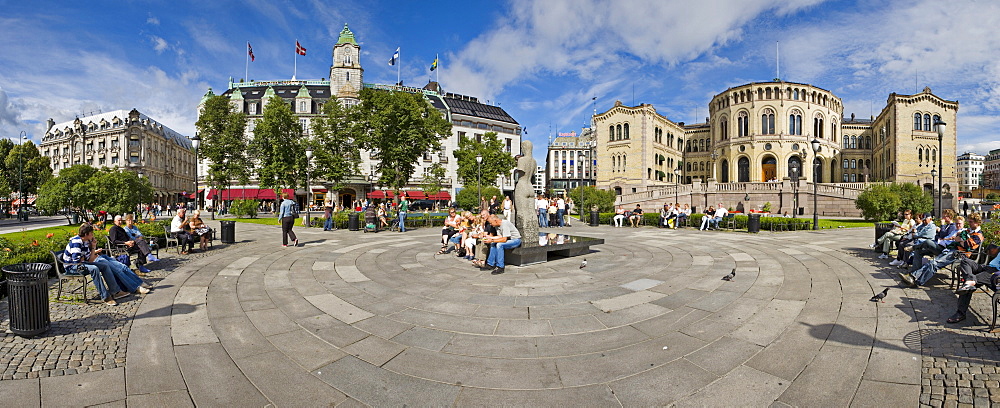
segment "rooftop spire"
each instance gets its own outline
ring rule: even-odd
[[[344,27],[340,34],[337,44],[345,44],[349,43],[351,44],[358,45],[354,37],[354,35],[348,27],[347,23],[345,23]]]

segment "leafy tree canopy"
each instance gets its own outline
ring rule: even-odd
[[[198,154],[200,158],[209,161],[208,172],[205,176],[208,184],[216,188],[226,188],[234,181],[244,184],[248,184],[251,175],[252,163],[245,147],[245,137],[246,115],[232,107],[228,98],[220,95],[212,95],[207,100],[196,124],[201,140]]]
[[[423,180],[422,188],[425,193],[430,194],[438,193],[444,189],[446,181],[446,174],[447,176],[446,168],[440,163],[435,163],[427,168]]]
[[[288,103],[276,96],[269,99],[263,111],[263,119],[255,126],[253,138],[250,143],[248,151],[251,157],[257,164],[257,175],[261,187],[278,190],[282,188],[295,188],[304,184],[306,159],[304,153],[304,147],[301,141],[302,128],[294,116]]]
[[[902,183],[894,182],[889,185],[889,189],[899,197],[900,203],[899,211],[908,209],[912,210],[914,214],[920,214],[932,211],[934,204],[931,195],[923,190],[917,185],[913,183]]]
[[[598,211],[603,212],[608,212],[613,210],[615,198],[614,192],[610,190],[603,190],[597,189],[593,186],[580,186],[569,191],[569,196],[573,201],[578,211],[582,214],[589,214],[590,208],[594,205],[598,206]]]
[[[323,115],[312,120],[312,129],[313,137],[307,144],[314,149],[310,176],[314,180],[324,180],[333,184],[332,188],[336,189],[341,187],[343,181],[349,176],[358,174],[358,166],[361,161],[360,150],[360,139],[363,134],[355,121],[357,115],[355,107],[344,107],[334,97],[323,105]]]
[[[480,164],[476,160],[477,155],[482,157],[481,168],[482,172],[481,179],[484,185],[493,185],[500,176],[509,174],[516,164],[516,160],[510,153],[506,152],[506,144],[499,138],[495,132],[486,132],[482,137],[481,142],[471,137],[461,137],[459,141],[459,148],[453,152],[453,156],[458,160],[458,176],[466,185],[479,183],[480,172]]]
[[[474,185],[467,185],[456,194],[455,200],[460,208],[471,211],[479,210],[479,198],[477,194],[480,190]],[[495,186],[482,186],[482,196],[488,198],[496,195],[501,200],[504,194]]]
[[[890,187],[884,184],[872,184],[859,195],[855,202],[856,208],[862,211],[862,217],[867,220],[872,221],[881,221],[893,219],[902,207],[899,195],[892,191]]]
[[[31,141],[27,141],[19,145],[14,145],[4,159],[4,167],[7,171],[9,188],[15,191],[20,187],[23,179],[23,189],[25,194],[35,194],[40,186],[52,176],[52,171],[49,158],[41,155],[36,145]]]

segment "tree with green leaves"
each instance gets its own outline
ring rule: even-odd
[[[866,220],[879,222],[895,218],[901,207],[900,197],[885,184],[872,184],[867,187],[858,197],[855,201],[855,207],[862,211],[862,217]]]
[[[447,172],[445,167],[440,163],[434,163],[427,168],[423,178],[422,189],[426,194],[434,194],[443,190],[445,186]]]
[[[293,114],[289,104],[279,97],[275,96],[269,99],[264,107],[262,120],[255,126],[253,138],[248,147],[249,156],[257,163],[256,169],[258,181],[261,187],[279,190],[283,188],[294,188],[304,185],[306,160],[302,140],[302,130],[300,125]]]
[[[7,170],[11,189],[16,190],[21,188],[23,179],[23,191],[25,195],[37,193],[39,187],[53,176],[49,158],[41,155],[36,145],[30,140],[13,147],[4,159],[4,166]]]
[[[516,164],[515,158],[505,151],[506,147],[504,143],[495,132],[486,132],[482,137],[481,142],[471,137],[461,137],[458,142],[458,149],[452,153],[457,160],[458,167],[457,171],[458,177],[465,186],[474,186],[480,184],[480,179],[483,186],[493,185],[500,176],[510,174]],[[477,155],[482,157],[481,165],[476,160]],[[481,180],[480,177],[480,165],[481,167]]]
[[[54,213],[63,209],[70,209],[66,214],[68,220],[70,212],[82,214],[86,220],[90,220],[87,211],[93,207],[88,207],[89,194],[86,190],[85,185],[89,179],[97,173],[97,169],[87,165],[75,165],[61,170],[58,176],[51,178],[40,187],[35,205],[41,210],[47,213]]]
[[[379,177],[377,183],[395,190],[407,185],[418,161],[424,153],[440,149],[442,140],[451,133],[451,125],[422,95],[402,92],[390,92],[366,88],[360,92],[360,100],[358,122],[368,132],[361,142],[363,148],[371,151],[378,164],[376,171]]]
[[[306,143],[313,148],[313,155],[310,172],[312,178],[318,180],[324,180],[332,184],[332,189],[339,189],[346,178],[359,173],[358,166],[361,161],[360,150],[360,140],[362,135],[355,121],[354,107],[343,107],[335,97],[323,105],[323,115],[312,120],[312,126],[313,138]]]
[[[615,195],[613,191],[609,190],[601,190],[589,185],[575,188],[569,191],[569,196],[573,201],[577,209],[580,214],[585,214],[589,213],[591,206],[596,205],[599,212],[607,212],[612,211],[614,207]]]
[[[0,139],[0,196],[9,196],[12,191],[12,180],[17,180],[16,168],[13,175],[9,172],[3,159],[7,157],[8,155],[16,146],[10,139],[3,138],[5,139]]]
[[[934,203],[932,195],[922,189],[915,183],[906,183],[894,182],[889,185],[889,189],[899,197],[900,203],[899,210],[903,210],[908,209],[912,210],[914,214],[920,214],[933,211]]]
[[[246,115],[233,107],[227,97],[219,95],[211,95],[205,102],[196,125],[201,142],[199,149],[199,158],[209,162],[206,178],[207,183],[214,188],[222,190],[230,187],[233,181],[244,185],[249,183],[253,166],[251,159],[247,153],[245,139]]]
[[[479,205],[479,198],[477,195],[478,190],[476,186],[471,187],[467,186],[460,190],[456,195],[455,200],[459,207],[466,210],[478,209]],[[484,186],[482,189],[482,195],[485,197],[491,197],[493,196],[502,197],[502,193],[499,188],[492,186]]]
[[[82,194],[85,207],[96,210],[102,210],[112,214],[125,214],[134,212],[139,204],[143,202],[148,202],[154,191],[152,186],[148,179],[139,177],[135,172],[108,168],[103,168],[90,177],[82,186]]]

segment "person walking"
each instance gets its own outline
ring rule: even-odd
[[[400,199],[398,208],[399,226],[401,233],[406,232],[405,222],[407,217],[407,214],[409,203],[408,199],[403,195]]]
[[[327,200],[324,204],[324,217],[325,215],[324,231],[331,231],[333,228],[333,205],[332,201]]]
[[[282,247],[288,247],[289,238],[293,241],[293,246],[298,246],[298,240],[295,234],[292,230],[296,219],[298,215],[296,204],[290,197],[289,193],[282,193],[282,201],[279,208],[279,214],[278,216],[281,222],[282,230]]]
[[[564,218],[566,214],[566,203],[563,197],[559,196],[556,201],[557,213],[556,217],[559,225],[559,227],[565,227],[565,220]]]

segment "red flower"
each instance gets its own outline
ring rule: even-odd
[[[46,234],[45,238],[52,238],[54,235],[54,233],[50,233]]]
[[[38,241],[36,240],[34,240],[31,245],[34,246],[39,246]]]

